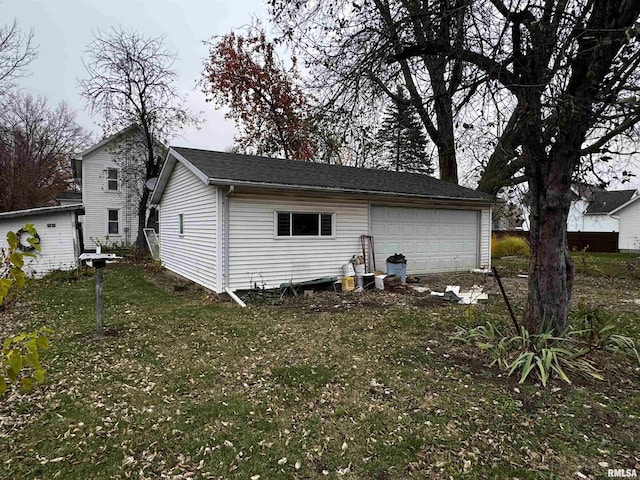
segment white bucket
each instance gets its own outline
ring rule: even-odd
[[[384,280],[386,277],[386,275],[376,275],[375,278],[375,287],[380,290],[384,290]]]
[[[351,277],[355,276],[355,273],[354,268],[352,263],[347,263],[342,266],[343,272],[343,276],[346,277]]]
[[[365,272],[365,265],[363,264],[359,264],[355,265],[355,275],[358,276],[364,276]]]

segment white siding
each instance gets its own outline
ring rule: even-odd
[[[580,199],[572,202],[570,208],[568,215],[567,222],[567,231],[584,231],[584,213],[588,207],[588,201]]]
[[[176,163],[160,203],[160,233],[160,258],[164,267],[209,289],[218,291],[217,272],[218,253],[217,248],[217,217],[218,213],[217,188],[205,184],[180,163]],[[179,234],[179,214],[183,214],[184,224],[184,235]]]
[[[619,232],[619,223],[617,219],[615,219],[608,215],[584,215],[583,220],[583,227],[581,231],[586,232]]]
[[[568,216],[567,223],[567,230],[571,232],[618,232],[618,220],[606,214],[600,215],[588,215],[584,214],[590,204],[585,199],[572,202]]]
[[[40,237],[41,252],[33,252],[37,257],[25,257],[25,271],[31,276],[38,278],[52,271],[59,270],[68,270],[76,268],[79,264],[78,259],[80,252],[75,227],[75,212],[71,211],[24,216],[15,218],[0,219],[0,237],[4,246],[6,246],[6,234],[10,231],[16,232],[27,224],[33,223]]]
[[[361,252],[360,235],[368,234],[368,203],[364,201],[317,199],[302,196],[296,197],[285,197],[238,194],[230,196],[229,211],[229,287],[234,290],[252,288],[255,282],[258,286],[277,287],[282,283],[292,281],[296,282],[331,276],[341,277],[342,273],[341,266],[349,261],[352,256]],[[335,238],[307,237],[275,238],[274,211],[335,213]]]
[[[618,245],[620,250],[640,251],[640,200],[637,200],[615,214],[619,219],[619,240]]]
[[[488,269],[491,268],[491,244],[492,230],[491,228],[492,222],[491,218],[492,212],[490,207],[486,207],[481,210],[480,217],[480,243],[479,247],[480,257],[480,268],[484,268]]]
[[[85,207],[85,215],[83,221],[83,227],[84,245],[86,249],[94,249],[99,244],[105,244],[132,245],[136,240],[138,228],[138,217],[137,212],[139,197],[127,183],[122,181],[122,171],[120,171],[119,191],[110,191],[106,189],[106,167],[118,167],[113,154],[108,151],[110,146],[106,145],[90,153],[82,158],[82,200]],[[118,209],[120,213],[120,231],[118,235],[107,235],[107,209]]]

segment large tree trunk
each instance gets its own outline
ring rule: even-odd
[[[557,335],[566,328],[569,313],[574,274],[574,268],[567,242],[567,218],[571,203],[571,190],[572,162],[570,158],[548,157],[528,166],[530,217],[530,248],[528,295],[524,318],[525,326],[530,333],[536,333],[553,330]],[[544,152],[539,150],[537,154],[543,156]]]

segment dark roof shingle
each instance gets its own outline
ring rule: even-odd
[[[618,191],[601,191],[595,192],[591,198],[587,209],[584,213],[588,214],[607,214],[627,202],[633,197],[635,190],[620,190]]]
[[[316,189],[328,189],[353,192],[398,194],[439,199],[456,199],[491,202],[492,198],[487,194],[434,178],[427,175],[342,166],[256,156],[177,147],[171,147],[174,151],[187,160],[211,180],[261,184],[276,186]]]

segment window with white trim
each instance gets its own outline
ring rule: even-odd
[[[107,209],[107,235],[120,235],[119,224],[119,209]]]
[[[334,213],[277,212],[276,217],[276,233],[277,237],[293,237],[297,236],[312,237],[330,237],[334,236]]]
[[[108,191],[119,191],[119,168],[106,168],[106,187]]]
[[[178,216],[178,231],[179,235],[184,235],[184,214],[180,213]]]

